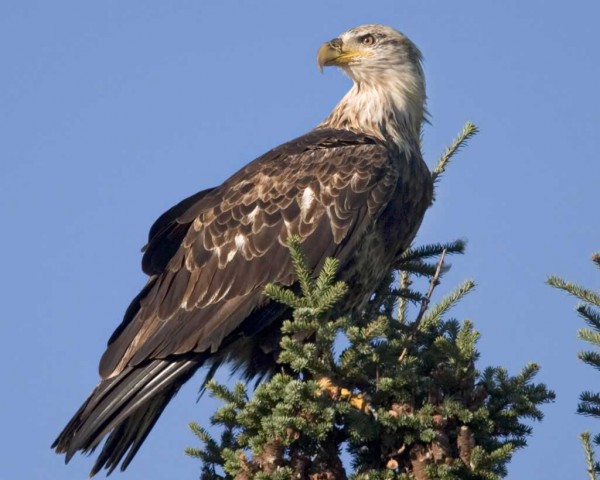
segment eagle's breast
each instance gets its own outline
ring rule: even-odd
[[[349,266],[344,279],[349,285],[349,295],[355,308],[362,308],[375,288],[381,283],[401,254],[409,247],[421,224],[426,210],[432,202],[433,188],[431,173],[420,155],[411,155],[399,154],[392,157],[398,172],[397,180],[394,194],[359,242],[355,251],[353,264]]]

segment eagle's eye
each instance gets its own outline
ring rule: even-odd
[[[370,34],[366,34],[368,35],[364,35],[361,39],[362,44],[365,45],[369,46],[374,44],[375,42],[375,38]]]

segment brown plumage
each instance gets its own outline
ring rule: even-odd
[[[235,368],[243,368],[245,377],[266,375],[271,371],[281,323],[289,311],[265,298],[262,290],[270,282],[293,287],[295,280],[286,240],[289,235],[300,235],[309,267],[317,273],[327,256],[340,260],[340,275],[350,288],[342,306],[345,311],[360,308],[403,250],[409,246],[431,201],[433,181],[419,151],[419,137],[424,116],[425,91],[419,51],[398,31],[379,25],[367,25],[350,30],[319,49],[318,66],[339,65],[354,81],[354,86],[327,119],[313,131],[272,150],[247,165],[220,186],[200,192],[167,211],[152,225],[141,266],[151,278],[129,307],[120,326],[116,329],[100,362],[101,382],[52,445],[69,460],[76,451],[92,452],[107,434],[108,438],[92,470],[126,468],[170,399],[201,365],[212,365],[212,373],[222,362],[232,362]]]

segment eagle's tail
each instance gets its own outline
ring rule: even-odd
[[[52,446],[58,453],[66,453],[66,463],[78,451],[91,452],[96,448],[106,434],[110,433],[90,474],[91,477],[106,467],[108,475],[121,463],[121,471],[127,467],[166,406],[180,388],[200,366],[201,362],[193,360],[154,360],[143,366],[129,367],[115,377],[103,380],[95,389],[54,442]]]

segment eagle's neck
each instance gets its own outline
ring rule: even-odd
[[[345,129],[366,134],[396,145],[403,151],[418,151],[422,124],[426,115],[424,82],[421,75],[416,75],[412,72],[406,72],[402,76],[396,72],[388,78],[379,75],[376,82],[369,79],[360,81],[354,80],[354,85],[330,114],[319,126],[329,128]]]

